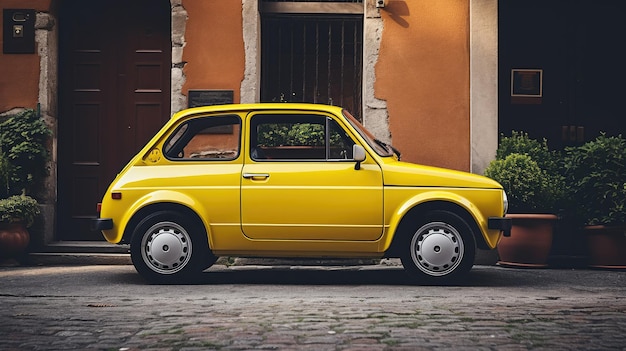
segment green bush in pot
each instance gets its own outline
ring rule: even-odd
[[[588,254],[588,265],[595,268],[610,269],[626,269],[626,141],[621,135],[610,137],[603,133],[595,139],[580,146],[567,148],[564,163],[565,175],[569,185],[568,190],[568,200],[571,205],[568,209],[570,216],[576,219],[579,226],[583,228],[580,232],[585,234]]]
[[[485,171],[485,175],[499,182],[506,191],[509,201],[509,212],[508,217],[514,219],[510,237],[503,237],[498,245],[499,264],[514,267],[548,267],[548,258],[551,251],[557,209],[563,193],[563,178],[558,171],[558,153],[549,150],[545,139],[541,142],[530,138],[526,133],[518,132],[513,132],[511,137],[502,136],[497,152],[496,159],[491,162]]]
[[[581,225],[624,225],[626,221],[626,140],[621,135],[610,137],[603,133],[595,139],[577,147],[567,147],[564,159],[564,173],[568,184],[567,193],[567,198],[572,205],[568,209],[572,217],[578,218]]]

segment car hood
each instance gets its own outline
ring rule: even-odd
[[[412,163],[398,161],[392,158],[387,158],[383,160],[382,165],[384,177],[384,183],[386,186],[429,187],[450,187],[471,188],[502,189],[502,186],[497,182],[487,177],[471,173],[441,168],[414,164]]]

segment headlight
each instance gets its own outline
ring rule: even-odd
[[[505,191],[503,189],[503,199],[504,215],[506,215],[508,211],[508,208],[509,204],[507,195]]]

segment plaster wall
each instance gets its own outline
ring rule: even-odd
[[[469,90],[470,84],[469,61],[469,0],[413,0],[409,1],[389,0],[385,9],[381,12],[384,28],[376,70],[375,97],[386,101],[389,115],[389,127],[393,144],[404,153],[406,161],[468,171],[470,167],[470,105]]]
[[[186,96],[189,89],[225,89],[234,91],[234,102],[240,102],[240,85],[244,77],[244,71],[245,61],[243,35],[242,3],[238,1],[209,1],[183,0],[182,4],[187,13],[187,17],[185,33],[185,43],[182,55],[182,60],[184,64],[183,73],[186,81],[182,87],[182,93]]]

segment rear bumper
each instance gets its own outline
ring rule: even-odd
[[[113,228],[113,220],[110,218],[97,218],[92,220],[91,225],[91,230],[96,231],[109,230]]]
[[[495,229],[503,231],[505,237],[509,237],[511,235],[512,219],[503,217],[489,217],[488,220],[488,228],[491,229]]]

